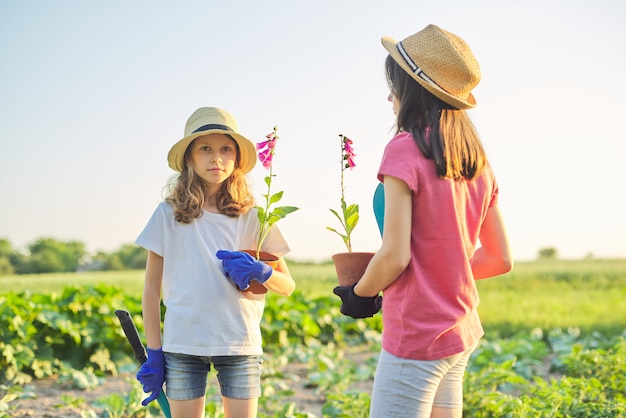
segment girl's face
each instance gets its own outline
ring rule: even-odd
[[[190,163],[194,171],[202,180],[208,186],[215,185],[219,185],[227,179],[233,172],[235,167],[237,156],[237,150],[235,141],[227,135],[223,134],[209,134],[195,139],[190,146]]]
[[[394,114],[397,115],[399,107],[399,102],[397,98],[395,96],[391,90],[387,99],[389,101],[392,103]]]

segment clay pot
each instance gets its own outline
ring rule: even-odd
[[[268,290],[264,285],[256,281],[251,281],[249,288],[241,292],[247,299],[254,300],[259,300],[263,299]],[[261,261],[269,265],[274,269],[278,266],[278,262],[279,258],[272,254],[262,251],[259,254]],[[257,252],[256,250],[238,250],[244,252],[250,255],[254,258],[256,258]]]
[[[363,275],[371,259],[375,254],[372,252],[348,252],[344,253],[339,253],[332,256],[336,271],[338,280],[340,286],[348,286],[358,282]]]

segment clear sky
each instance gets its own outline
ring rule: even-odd
[[[280,136],[275,159],[274,191],[285,190],[282,203],[302,208],[278,224],[292,247],[291,259],[321,261],[344,249],[341,239],[325,228],[337,225],[328,208],[339,209],[339,133],[354,139],[357,167],[346,174],[347,201],[361,206],[361,221],[353,236],[355,250],[375,251],[381,243],[370,205],[383,146],[391,138],[394,119],[383,69],[386,52],[379,42],[382,35],[401,40],[432,22],[465,38],[481,64],[483,79],[474,92],[479,106],[469,112],[481,135],[501,188],[500,200],[516,260],[533,259],[540,248],[555,247],[562,258],[626,257],[626,135],[623,122],[626,117],[626,3],[620,0],[436,1],[395,0],[237,1],[33,1],[3,0],[0,5],[0,235],[19,249],[41,237],[83,241],[90,252],[115,250],[134,241],[162,197],[162,188],[173,173],[165,158],[171,145],[183,136],[185,120],[198,106],[219,106],[236,115],[242,133],[257,143],[277,124]],[[249,178],[260,201],[265,171],[259,163]]]

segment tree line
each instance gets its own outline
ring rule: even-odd
[[[122,245],[120,249],[110,253],[99,251],[95,254],[90,254],[86,251],[85,244],[79,241],[61,241],[51,238],[41,238],[27,245],[26,250],[20,250],[14,247],[8,239],[0,238],[0,275],[19,274],[29,274],[86,271],[96,271],[140,269],[145,268],[147,253],[145,249],[133,244]]]
[[[26,246],[25,250],[16,249],[8,239],[0,238],[0,275],[19,274],[29,274],[84,271],[99,271],[145,269],[147,254],[146,250],[134,244],[124,244],[116,251],[110,253],[99,251],[92,255],[88,254],[85,248],[85,244],[79,241],[60,241],[53,238],[40,238]],[[537,259],[558,259],[558,250],[553,247],[540,248],[537,254]],[[591,254],[585,258],[594,258]]]

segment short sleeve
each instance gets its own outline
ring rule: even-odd
[[[149,220],[145,227],[136,240],[135,243],[140,246],[161,256],[164,256],[164,246],[165,226],[166,218],[169,212],[169,216],[172,216],[171,212],[170,207],[167,203],[162,202],[156,209]]]

